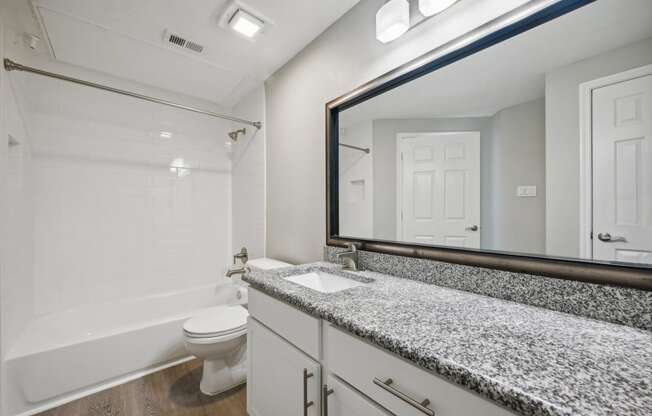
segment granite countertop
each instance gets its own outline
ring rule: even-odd
[[[651,332],[419,282],[367,271],[354,273],[356,279],[370,281],[367,285],[331,294],[321,293],[287,281],[283,277],[325,268],[337,274],[343,273],[339,265],[321,262],[270,271],[253,270],[243,279],[253,287],[365,339],[426,369],[523,415],[652,415],[652,336]]]

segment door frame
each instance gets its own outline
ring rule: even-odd
[[[596,89],[642,77],[652,75],[652,64],[639,67],[599,78],[579,84],[579,106],[580,164],[579,181],[580,185],[579,194],[580,199],[579,210],[580,225],[579,229],[580,257],[584,259],[593,259],[592,233],[593,221],[593,185],[592,176],[593,172],[592,163],[593,159],[592,150],[592,92]]]
[[[402,218],[401,214],[402,212],[403,192],[402,179],[403,173],[401,159],[401,144],[403,140],[419,135],[455,134],[472,133],[477,133],[480,137],[480,144],[479,149],[481,153],[482,135],[479,130],[454,130],[452,131],[430,131],[408,132],[400,132],[396,133],[396,219],[396,236],[398,241],[401,241],[403,236]],[[480,155],[480,166],[478,166],[480,177],[480,195],[479,199],[480,207],[480,218],[482,218],[481,208],[482,210],[481,164],[481,154]]]

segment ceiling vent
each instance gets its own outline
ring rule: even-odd
[[[204,49],[204,46],[196,42],[187,39],[181,36],[170,31],[166,30],[164,36],[164,42],[171,46],[187,49],[198,53],[202,53]]]

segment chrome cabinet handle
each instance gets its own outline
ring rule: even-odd
[[[430,403],[430,400],[427,398],[420,402],[410,397],[404,393],[397,389],[391,386],[393,384],[393,380],[390,378],[384,381],[378,378],[374,378],[373,383],[407,403],[423,413],[429,416],[435,416],[435,412],[431,409],[427,407]]]
[[[308,409],[315,404],[313,401],[308,401],[308,378],[313,377],[313,373],[309,373],[307,368],[303,368],[303,412],[304,416],[308,416]]]
[[[603,242],[611,242],[609,243],[618,242],[627,242],[626,238],[621,236],[613,237],[608,233],[599,233],[598,235],[598,239]]]
[[[478,225],[472,225],[474,226],[466,227],[465,230],[470,231],[478,231],[479,228]]]
[[[325,383],[322,389],[323,416],[328,416],[328,396],[334,393],[334,389],[329,389],[327,385]]]

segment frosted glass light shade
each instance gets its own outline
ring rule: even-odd
[[[390,0],[377,11],[376,16],[376,38],[381,42],[386,43],[396,39],[405,33],[409,28],[409,4],[407,0]]]
[[[428,17],[436,14],[440,12],[453,5],[457,0],[419,0],[418,3],[419,10],[424,16]]]

